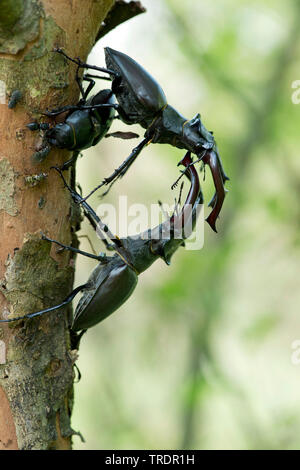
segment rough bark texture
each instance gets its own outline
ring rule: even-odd
[[[51,52],[55,46],[63,47],[72,56],[79,56],[84,60],[94,44],[99,27],[115,0],[21,0],[7,0],[0,13],[0,79],[2,103],[0,107],[0,275],[1,282],[0,301],[0,318],[22,315],[59,303],[72,289],[74,263],[68,252],[59,253],[47,242],[41,240],[40,231],[67,244],[71,243],[76,224],[70,206],[70,199],[57,174],[49,169],[52,164],[61,164],[69,157],[68,152],[53,149],[43,164],[34,165],[29,157],[35,152],[39,136],[24,127],[35,118],[40,119],[39,111],[78,101],[78,90],[74,81],[75,68],[66,63],[63,58]],[[66,310],[29,320],[0,325],[0,449],[70,449],[72,432],[70,424],[73,396],[73,359],[71,354],[67,318],[70,312]],[[14,109],[9,109],[7,104],[12,92],[17,89],[23,94],[21,100]]]

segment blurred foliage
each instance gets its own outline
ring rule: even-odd
[[[226,172],[230,176],[229,191],[218,224],[218,236],[205,227],[205,244],[201,251],[181,251],[175,255],[170,269],[158,262],[142,276],[133,297],[114,315],[88,332],[83,339],[78,364],[83,376],[75,391],[75,409],[73,427],[80,430],[86,439],[86,445],[76,441],[75,448],[146,449],[263,449],[299,449],[300,415],[299,407],[300,367],[291,363],[291,342],[300,337],[299,304],[299,233],[300,217],[298,199],[300,191],[298,147],[300,120],[300,106],[292,103],[292,82],[300,78],[299,62],[300,40],[300,1],[217,0],[213,2],[169,0],[143,0],[148,12],[105,37],[90,59],[101,64],[98,54],[106,44],[126,52],[145,66],[161,83],[172,105],[189,118],[199,112],[206,126],[214,131]],[[182,152],[163,145],[152,145],[144,151],[127,176],[116,186],[107,200],[115,203],[119,194],[128,194],[129,203],[173,199],[169,187],[176,177],[176,164]],[[133,143],[105,141],[94,150],[86,152],[79,164],[78,176],[85,193],[129,155]],[[78,259],[77,284],[84,282],[94,264],[86,259]],[[208,170],[203,188],[206,202],[213,188]],[[100,243],[85,223],[81,233],[89,233],[96,247]],[[98,206],[99,200],[95,196],[91,205]]]

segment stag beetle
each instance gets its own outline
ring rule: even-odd
[[[102,90],[89,98],[88,97],[95,84],[94,78],[108,80],[112,80],[108,77],[102,77],[86,74],[82,79],[90,83],[85,91],[79,77],[79,71],[80,67],[78,65],[75,77],[82,97],[76,106],[67,106],[51,112],[51,116],[60,114],[64,112],[68,111],[67,116],[63,122],[57,124],[52,128],[49,123],[42,123],[32,122],[26,125],[32,131],[40,130],[45,131],[42,148],[31,156],[35,163],[43,161],[49,153],[52,146],[75,151],[73,157],[63,165],[62,169],[67,169],[71,164],[75,162],[80,151],[95,145],[106,135],[110,127],[115,116],[115,107],[117,106],[114,95],[111,89]],[[114,75],[112,70],[98,68],[96,69]],[[41,114],[49,116],[49,111]]]
[[[138,275],[150,267],[155,260],[162,258],[168,265],[175,251],[184,244],[184,239],[191,235],[195,225],[200,206],[203,202],[202,193],[200,187],[198,174],[193,165],[189,151],[180,163],[187,169],[186,174],[191,184],[186,200],[180,212],[175,214],[153,229],[148,230],[132,237],[122,238],[113,235],[107,227],[83,198],[67,184],[60,169],[56,168],[59,172],[74,201],[82,203],[83,208],[93,220],[97,230],[107,235],[114,247],[115,253],[112,257],[102,253],[98,256],[65,245],[42,234],[42,238],[58,245],[63,248],[95,259],[99,262],[86,283],[73,290],[62,303],[46,309],[17,318],[2,320],[0,322],[9,322],[41,315],[45,313],[59,309],[71,302],[81,290],[83,294],[76,308],[71,328],[71,334],[72,348],[76,349],[83,333],[89,328],[104,320],[121,306],[132,295],[138,280]]]
[[[181,149],[185,149],[195,154],[199,159],[193,163],[200,161],[210,166],[216,191],[209,205],[213,209],[206,220],[214,231],[216,231],[216,220],[220,212],[225,196],[224,184],[228,179],[223,168],[213,134],[206,129],[200,118],[200,113],[189,121],[168,104],[164,91],[152,76],[140,65],[126,54],[106,47],[105,54],[107,69],[83,63],[80,59],[73,59],[60,49],[54,50],[77,65],[76,79],[83,95],[83,99],[75,106],[66,106],[43,113],[51,118],[67,111],[71,113],[67,119],[71,121],[74,113],[77,127],[71,125],[68,129],[58,124],[53,128],[52,135],[61,126],[62,132],[59,139],[52,140],[53,145],[60,145],[66,136],[69,135],[68,145],[74,142],[75,136],[80,133],[81,119],[83,124],[83,112],[89,114],[97,112],[99,116],[110,107],[118,112],[118,118],[126,124],[139,124],[146,129],[143,140],[136,146],[125,160],[110,176],[106,178],[91,192],[83,199],[85,200],[102,186],[114,183],[116,179],[123,176],[147,144],[152,143],[166,143]],[[99,94],[88,101],[85,100],[95,83],[92,78],[108,79],[105,77],[98,77],[94,75],[84,75],[84,79],[91,81],[85,93],[78,77],[78,72],[80,68],[106,72],[112,80],[111,90],[103,90],[112,102],[94,102]],[[95,145],[104,135],[106,131],[103,126],[103,130],[92,144],[87,144],[86,146]],[[84,136],[88,137],[90,130],[84,125]],[[51,140],[51,130],[49,130],[47,136],[48,141]],[[112,114],[108,120],[110,127]],[[70,127],[74,136],[72,141]],[[113,102],[113,96],[118,102]],[[177,179],[172,188],[177,184]],[[105,113],[104,122],[107,117]],[[70,145],[65,147],[71,149]]]

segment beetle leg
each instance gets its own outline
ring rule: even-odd
[[[120,106],[116,103],[103,103],[103,104],[85,105],[79,105],[78,109],[81,110],[91,110],[99,108],[113,108],[116,110],[118,110]]]
[[[90,83],[89,84],[86,90],[84,91],[80,80],[78,74],[79,68],[78,66],[76,73],[76,80],[77,82],[84,101],[86,100],[89,94],[94,87],[95,86],[95,82],[94,78],[102,79],[111,81],[110,77],[102,77],[94,75],[88,74],[83,75],[82,79],[83,81],[87,81]]]
[[[69,167],[75,164],[77,160],[78,156],[80,152],[78,151],[74,151],[72,157],[63,164],[60,168],[61,171],[65,171],[65,170],[69,169]]]
[[[74,289],[60,304],[29,314],[20,317],[16,317],[4,320],[0,320],[0,322],[9,322],[16,321],[24,319],[31,318],[59,309],[70,303],[79,292],[89,287],[88,283],[85,284],[80,286]]]
[[[86,100],[89,94],[95,85],[95,81],[93,79],[86,76],[85,77],[84,75],[83,80],[90,82],[89,83],[86,90],[84,91],[82,97],[83,95],[83,100]]]
[[[64,185],[69,191],[73,199],[77,203],[82,204],[85,214],[90,221],[97,232],[98,235],[109,250],[112,250],[112,248],[105,238],[105,235],[113,242],[114,248],[122,245],[121,241],[115,237],[113,235],[106,224],[104,224],[95,212],[87,202],[74,190],[68,185],[64,177],[60,168],[54,166],[50,168],[54,168],[60,175],[64,183]]]
[[[60,114],[64,113],[68,111],[85,110],[91,110],[99,108],[113,108],[117,110],[118,110],[119,106],[118,104],[108,103],[102,103],[104,104],[86,105],[69,105],[59,108],[51,110],[51,111],[47,110],[40,114],[50,117],[54,117]]]
[[[49,238],[42,233],[42,239],[56,244],[65,250],[67,250],[80,254],[84,255],[84,256],[98,260],[101,263],[106,263],[107,261],[107,256],[104,254],[97,255],[86,252],[64,244],[56,240]]]
[[[79,88],[82,98],[84,99],[85,92],[82,85],[81,80],[79,76],[79,73],[80,67],[77,67],[75,75],[75,79]]]
[[[182,193],[184,185],[184,182],[182,182],[180,188],[178,201],[177,205],[178,203],[178,207],[179,207],[181,203]]]
[[[118,178],[124,176],[124,175],[132,164],[136,159],[142,150],[148,143],[152,139],[149,137],[145,137],[140,143],[137,147],[135,147],[131,153],[124,161],[110,176],[106,178],[84,198],[82,199],[82,203],[86,201],[91,195],[103,186],[111,183],[110,188]],[[106,192],[104,195],[108,193]]]
[[[97,224],[88,212],[84,209],[84,214],[92,226],[95,231],[97,232]],[[101,237],[101,241],[103,242],[105,246],[108,251],[113,251],[115,250],[115,246],[113,243],[109,243],[105,238]]]
[[[101,67],[91,65],[84,63],[78,58],[74,59],[70,57],[60,48],[55,48],[54,51],[55,52],[62,54],[65,58],[76,64],[78,67],[83,68],[95,70],[105,73],[107,73],[114,76],[118,76],[118,75],[115,71]]]
[[[80,67],[78,66],[76,70],[75,79],[78,85],[82,98],[83,101],[85,102],[89,94],[95,85],[95,80],[93,80],[93,78],[97,78],[101,79],[102,78],[111,81],[111,79],[107,77],[100,77],[93,75],[87,74],[83,75],[82,80],[80,79],[79,74]],[[84,90],[82,85],[82,81],[86,81],[90,82],[86,90]]]
[[[94,78],[108,81],[112,81],[113,80],[109,77],[101,76],[90,74],[84,74],[83,79],[84,81],[87,78]]]
[[[189,168],[193,165],[194,165],[199,162],[202,161],[204,154],[205,156],[206,151],[204,151],[197,160],[189,164],[185,169],[186,170],[181,171],[181,174],[177,179],[172,185],[171,188],[173,190],[175,188],[182,177],[187,174]],[[177,166],[178,166],[182,163],[180,161]]]
[[[102,223],[100,219],[95,212],[88,203],[86,203],[80,194],[70,187],[63,176],[61,168],[54,166],[50,169],[55,169],[59,174],[61,178],[63,181],[65,187],[67,188],[71,195],[75,203],[82,204],[82,205],[84,209],[85,210],[89,213],[92,218],[96,223],[97,224]]]
[[[41,115],[44,115],[50,117],[54,117],[59,115],[68,111],[74,111],[79,109],[80,108],[76,105],[70,105],[66,106],[54,109],[50,111],[47,108],[45,112],[41,113]]]
[[[71,329],[70,330],[71,347],[71,351],[72,350],[76,349],[77,351],[79,349],[79,345],[81,338],[83,335],[87,330],[88,329],[84,329],[79,333],[76,332]],[[81,377],[81,374],[75,363],[74,362],[74,366],[77,368],[78,376],[78,383]]]

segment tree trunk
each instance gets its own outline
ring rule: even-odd
[[[30,157],[36,150],[39,138],[38,132],[31,132],[25,127],[27,123],[40,118],[39,111],[77,102],[79,95],[75,80],[75,66],[65,62],[62,57],[51,52],[55,46],[64,48],[68,54],[85,60],[94,43],[102,22],[115,0],[41,0],[7,0],[0,10],[0,212],[1,241],[0,250],[0,318],[20,316],[57,304],[73,289],[74,262],[68,252],[59,252],[46,241],[41,240],[40,231],[70,246],[79,222],[70,209],[70,198],[59,177],[49,166],[56,164],[60,165],[70,157],[69,153],[54,148],[42,164],[34,164]],[[0,449],[70,449],[73,431],[69,425],[73,401],[73,369],[74,357],[70,350],[70,341],[68,327],[70,308],[29,320],[0,324]],[[23,94],[20,101],[12,110],[6,104],[16,88]]]

